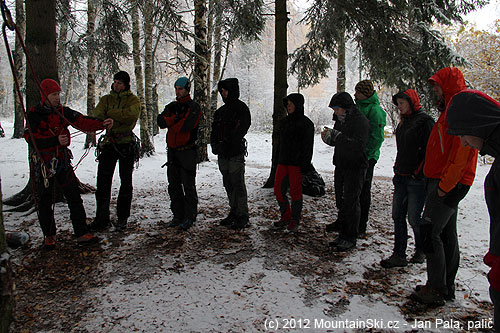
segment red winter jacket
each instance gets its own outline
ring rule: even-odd
[[[91,117],[85,116],[78,112],[66,107],[52,108],[42,104],[31,108],[27,115],[27,120],[33,135],[34,143],[27,128],[23,136],[30,145],[35,144],[44,162],[50,162],[54,157],[60,161],[66,161],[70,159],[71,155],[69,149],[65,146],[60,145],[58,138],[59,135],[66,134],[70,137],[70,133],[67,127],[70,125],[82,131],[91,132],[103,129],[102,121]]]
[[[457,93],[466,89],[464,77],[458,68],[448,67],[438,71],[438,72],[428,80],[434,82],[440,86],[443,92],[446,107],[439,117],[431,132],[427,145],[425,159],[424,173],[426,177],[431,178],[440,179],[439,187],[442,191],[447,192],[451,190],[459,183],[470,186],[474,181],[478,153],[476,149],[462,146],[459,137],[447,134],[449,126],[446,115],[450,100]]]
[[[167,137],[167,146],[170,148],[179,149],[194,146],[197,138],[198,128],[199,123],[202,113],[198,104],[191,99],[190,94],[167,105],[162,113],[158,115],[157,120],[158,126],[161,128],[168,128]]]

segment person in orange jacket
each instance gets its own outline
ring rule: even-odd
[[[451,102],[448,115],[449,129],[448,134],[459,136],[463,145],[478,149],[481,155],[487,154],[495,158],[484,183],[485,197],[490,217],[490,239],[489,250],[484,259],[484,263],[492,268],[487,275],[490,283],[490,297],[494,305],[494,326],[496,332],[500,332],[500,157],[500,131],[500,103],[480,91],[467,89],[454,96]]]
[[[462,146],[459,138],[448,134],[449,125],[446,117],[451,98],[459,92],[466,89],[465,81],[462,73],[458,68],[448,67],[440,70],[429,79],[438,101],[438,108],[440,115],[430,134],[426,150],[424,170],[424,174],[427,178],[427,199],[421,223],[421,232],[427,265],[427,283],[423,285],[418,285],[411,295],[412,299],[425,304],[444,305],[445,300],[453,300],[455,296],[455,279],[459,265],[459,247],[456,227],[457,219],[458,204],[467,194],[474,180],[478,153],[476,149]]]

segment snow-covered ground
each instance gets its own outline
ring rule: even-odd
[[[336,210],[332,196],[333,181],[332,148],[327,146],[316,136],[313,164],[327,183],[327,195],[322,198],[305,197],[303,230],[296,236],[276,234],[266,229],[277,216],[277,206],[271,190],[261,188],[269,173],[271,150],[271,135],[267,133],[250,133],[247,137],[249,144],[246,175],[252,226],[244,232],[233,232],[217,226],[218,220],[227,214],[227,199],[214,155],[209,155],[210,161],[199,165],[197,172],[197,183],[200,207],[197,224],[186,234],[176,234],[162,226],[171,219],[166,180],[166,170],[161,168],[166,158],[164,130],[155,138],[156,155],[142,160],[134,175],[134,197],[131,226],[122,238],[109,234],[101,234],[105,256],[98,268],[104,282],[85,291],[86,312],[70,331],[107,332],[209,332],[273,331],[350,332],[359,327],[376,331],[410,331],[417,326],[423,331],[469,331],[467,324],[488,325],[491,315],[486,276],[487,268],[481,261],[488,248],[489,218],[483,195],[483,181],[491,165],[478,164],[476,179],[469,193],[460,205],[458,228],[462,260],[457,279],[457,300],[447,303],[444,307],[428,309],[416,306],[406,299],[415,285],[426,281],[425,265],[412,265],[402,269],[382,270],[379,261],[391,253],[393,241],[390,211],[392,167],[396,151],[394,138],[387,138],[382,146],[381,158],[375,169],[373,208],[368,240],[360,240],[357,249],[347,254],[330,253],[327,245],[334,235],[322,233],[325,224],[334,221]],[[11,139],[12,123],[6,119],[2,123],[7,135],[1,139],[0,173],[3,197],[9,197],[24,188],[28,179],[27,146],[24,140]],[[20,213],[4,212],[6,230],[26,230],[31,236],[31,258],[38,256],[42,237],[34,212],[26,216]],[[93,148],[75,172],[81,181],[93,185],[96,181],[96,165]],[[60,234],[69,234],[68,211],[64,204],[57,204],[55,215]],[[84,135],[77,135],[72,140],[71,148],[77,162],[84,152],[83,148]],[[94,195],[83,195],[88,217],[95,214]],[[123,259],[133,262],[134,271],[123,269]],[[112,194],[116,197],[119,176],[115,174]],[[152,239],[156,245],[150,250],[137,248],[150,245]],[[14,258],[27,254],[16,249],[13,253]],[[54,332],[62,329],[57,323],[51,322]],[[414,243],[410,241],[408,255],[412,253]],[[177,241],[181,246],[171,248]],[[142,249],[150,252],[140,255]]]

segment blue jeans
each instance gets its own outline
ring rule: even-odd
[[[402,176],[396,174],[393,178],[394,189],[392,211],[392,216],[394,223],[394,235],[395,233],[394,253],[403,258],[406,257],[406,252],[408,235],[406,218],[408,215],[408,221],[413,230],[416,250],[423,250],[423,244],[420,229],[421,215],[424,205],[426,197],[425,179],[415,179],[409,176]]]

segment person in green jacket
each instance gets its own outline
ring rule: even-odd
[[[369,80],[362,80],[355,85],[355,101],[358,108],[368,119],[370,123],[370,133],[366,149],[369,165],[366,173],[365,180],[362,191],[360,196],[361,214],[358,233],[359,237],[365,237],[371,201],[371,188],[375,164],[376,164],[380,156],[380,149],[384,140],[384,130],[386,123],[386,112],[381,108],[377,93],[374,89],[373,83]]]
[[[123,70],[115,74],[111,92],[101,98],[94,112],[94,116],[99,119],[112,118],[115,126],[99,139],[98,151],[97,189],[95,194],[96,198],[96,215],[94,220],[89,226],[94,230],[106,230],[110,225],[110,204],[112,180],[117,161],[119,164],[120,186],[117,202],[117,221],[114,228],[118,231],[125,229],[130,212],[133,191],[132,182],[132,175],[134,163],[140,152],[139,142],[133,131],[141,111],[140,99],[130,91],[130,75]]]
[[[358,238],[365,238],[371,201],[371,187],[373,176],[374,168],[380,155],[380,149],[384,139],[384,128],[386,124],[386,112],[381,108],[380,103],[372,82],[369,80],[362,80],[356,84],[354,94],[356,106],[361,112],[370,122],[370,132],[366,150],[369,165],[367,169],[360,197],[361,214],[359,223],[358,234]],[[341,221],[338,220],[326,226],[326,231],[329,232],[340,230]]]

